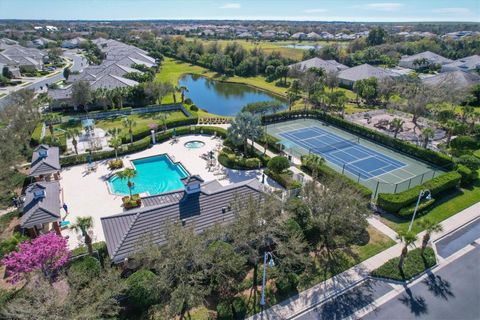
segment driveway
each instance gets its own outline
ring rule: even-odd
[[[442,258],[446,258],[462,248],[473,242],[480,237],[480,218],[463,227],[454,233],[442,239],[436,243],[437,252]]]

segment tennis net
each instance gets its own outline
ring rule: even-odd
[[[358,145],[360,141],[360,137],[357,137],[352,139],[341,141],[334,143],[330,144],[326,144],[322,142],[322,145],[317,147],[310,148],[309,151],[310,154],[315,153],[326,153],[332,151],[338,150],[354,146],[354,145]]]

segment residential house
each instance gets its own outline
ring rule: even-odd
[[[430,51],[426,51],[421,53],[409,56],[403,56],[399,62],[399,66],[401,67],[413,69],[418,69],[422,67],[422,65],[419,65],[418,62],[424,59],[431,65],[442,65],[447,64],[453,61]]]
[[[45,144],[41,144],[35,148],[32,155],[32,159],[29,174],[29,176],[34,178],[37,181],[43,181],[41,180],[49,181],[53,179],[55,180],[59,180],[61,167],[59,157],[59,147],[51,147]]]
[[[31,237],[35,237],[40,234],[49,232],[53,229],[59,236],[61,233],[59,222],[61,221],[60,207],[61,209],[60,195],[61,189],[58,181],[42,182],[34,182],[26,188],[24,200],[23,199],[22,214],[20,220],[20,227],[27,229]]]
[[[317,40],[321,39],[321,36],[318,34],[314,32],[311,32],[307,34],[306,37],[307,39],[312,40]]]
[[[431,77],[423,78],[422,82],[426,85],[434,87],[438,87],[447,86],[451,88],[460,89],[464,89],[472,86],[476,84],[480,84],[480,75],[474,73],[457,70],[458,71],[452,71],[441,73]]]
[[[359,80],[367,79],[372,77],[379,80],[390,77],[399,77],[399,74],[387,69],[372,66],[368,64],[361,65],[343,70],[338,73],[338,77],[341,85],[350,88],[352,88],[355,82]]]
[[[307,37],[307,34],[303,32],[297,32],[299,33],[295,33],[290,37],[293,39],[299,40],[304,39]]]
[[[158,195],[142,198],[143,207],[129,211],[125,213],[101,218],[102,227],[105,235],[109,255],[114,263],[120,263],[142,248],[145,243],[160,245],[165,244],[165,228],[170,223],[180,223],[184,226],[192,226],[197,234],[215,225],[225,225],[231,223],[235,217],[234,202],[245,203],[252,198],[260,198],[262,185],[255,179],[245,181],[227,186],[222,186],[218,181],[204,182],[199,176],[193,176],[183,179],[184,189]]]
[[[61,46],[62,48],[71,49],[79,48],[82,43],[88,41],[84,38],[80,37],[76,37],[76,38],[65,40],[62,42]]]
[[[471,56],[459,59],[447,64],[442,65],[440,72],[462,71],[471,72],[479,72],[480,70],[480,55],[473,55]]]
[[[334,60],[324,60],[315,56],[314,58],[293,64],[288,67],[291,69],[297,69],[301,71],[305,71],[313,67],[318,68],[324,69],[328,73],[332,72],[336,73],[342,70],[348,69],[348,67],[342,64],[341,64]]]

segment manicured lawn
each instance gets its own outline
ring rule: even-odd
[[[399,257],[396,257],[391,259],[371,273],[372,276],[402,281],[408,280],[436,264],[435,254],[432,248],[426,247],[423,257],[421,254],[421,249],[419,248],[409,251],[405,260],[402,270],[398,269]]]
[[[463,210],[480,201],[480,180],[475,185],[468,189],[460,189],[450,194],[437,199],[432,209],[429,210],[421,216],[416,219],[411,230],[418,233],[424,230],[418,225],[418,220],[423,217],[428,217],[431,221],[440,222],[450,217]],[[410,222],[410,219],[403,219],[395,218],[388,216],[390,217],[382,217],[382,221],[397,232],[406,231]]]

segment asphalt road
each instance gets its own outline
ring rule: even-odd
[[[480,320],[480,247],[476,247],[475,249],[457,259],[441,269],[437,272],[429,274],[427,278],[407,289],[405,291],[367,315],[362,319],[370,319],[407,320],[411,319],[452,320]]]
[[[448,257],[460,249],[473,242],[480,237],[480,219],[478,219],[473,222],[464,227],[463,227],[454,233],[442,239],[436,243],[437,252],[441,257],[446,258]]]
[[[342,319],[348,317],[358,310],[365,307],[373,302],[393,289],[388,283],[382,281],[370,280],[366,280],[366,282],[325,303],[311,310],[307,313],[295,319],[307,320],[326,319]]]
[[[62,71],[59,74],[31,84],[22,88],[23,89],[32,89],[36,91],[45,89],[47,84],[51,84],[64,79]],[[63,54],[67,57],[73,60],[73,63],[71,67],[71,71],[79,71],[87,66],[87,60],[82,56],[80,56],[74,53],[76,51],[67,51]],[[9,96],[6,96],[0,99],[0,108],[8,104],[10,100]]]

